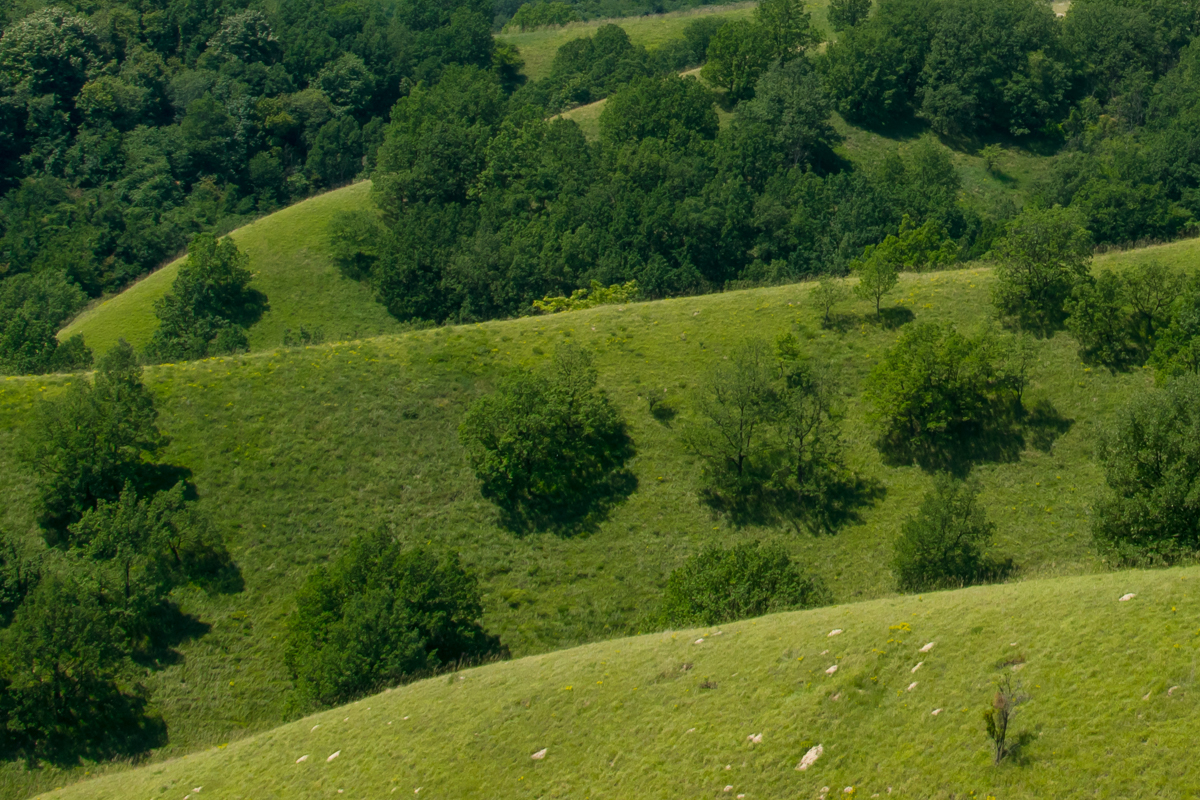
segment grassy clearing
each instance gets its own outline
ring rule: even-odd
[[[654,629],[650,617],[669,572],[707,544],[776,540],[828,583],[840,603],[879,598],[895,592],[887,565],[892,539],[931,481],[919,468],[884,464],[859,399],[864,376],[899,332],[877,322],[867,303],[847,303],[832,330],[824,330],[806,301],[811,283],[407,333],[403,335],[151,368],[146,375],[162,409],[162,425],[173,441],[162,458],[191,470],[203,504],[222,528],[246,579],[246,591],[229,597],[180,592],[182,607],[213,626],[208,634],[180,646],[181,662],[146,678],[170,726],[171,741],[156,760],[241,738],[284,722],[289,714],[281,648],[292,593],[313,565],[332,558],[351,535],[386,525],[405,540],[456,550],[480,576],[485,593],[485,625],[521,656]],[[851,466],[886,489],[884,497],[835,536],[813,537],[775,528],[729,528],[695,499],[697,465],[680,444],[698,377],[751,335],[772,338],[788,330],[797,334],[813,357],[829,362],[839,372],[848,412],[845,428]],[[570,539],[544,534],[518,538],[498,527],[496,511],[481,498],[457,441],[456,429],[467,404],[512,368],[543,362],[564,339],[579,342],[595,351],[602,384],[628,421],[639,453],[632,463],[639,490],[594,531]],[[983,503],[998,526],[997,552],[1014,557],[1022,579],[1089,573],[1097,571],[1087,516],[1102,479],[1091,458],[1095,430],[1128,398],[1153,384],[1148,370],[1116,375],[1080,365],[1073,340],[1061,333],[1041,343],[1027,402],[1048,402],[1066,421],[1058,436],[1047,429],[1004,440],[995,460],[977,465]],[[904,277],[890,302],[892,320],[946,320],[974,332],[989,317],[990,270],[977,268]],[[0,524],[35,537],[28,484],[13,455],[34,400],[58,392],[67,377],[0,380]],[[82,771],[28,773],[13,764],[0,769],[0,796],[15,797],[82,777]],[[1105,257],[1117,266],[1153,254],[1195,264],[1200,241]],[[663,394],[680,408],[679,417],[662,422],[651,416],[646,397]]]
[[[419,796],[423,798],[708,797],[816,797],[824,786],[836,797],[993,798],[1190,797],[1200,792],[1200,760],[1184,757],[1200,734],[1196,666],[1200,656],[1200,568],[1114,574],[971,589],[771,616],[712,629],[653,634],[477,668],[413,684],[286,725],[253,738],[163,764],[109,776],[47,795],[58,799],[178,798],[201,786],[202,798],[283,798]],[[992,767],[980,715],[991,702],[996,677],[1013,672],[1031,699],[1021,707],[1010,736],[1021,744],[1009,761]],[[825,752],[807,772],[795,769],[805,752],[820,743]]]
[[[363,182],[309,199],[236,230],[229,234],[250,257],[250,268],[255,275],[252,286],[266,293],[272,307],[250,331],[251,350],[280,346],[285,328],[322,328],[328,339],[350,339],[394,332],[404,329],[372,296],[367,286],[342,276],[328,258],[328,220],[338,211],[366,207],[371,183]],[[182,260],[178,260],[149,275],[120,294],[88,308],[58,334],[62,339],[79,333],[98,356],[123,337],[138,349],[148,342],[158,325],[152,306],[171,286]]]
[[[632,43],[652,50],[672,39],[681,38],[687,25],[698,17],[715,15],[730,19],[749,18],[758,2],[746,2],[726,5],[707,6],[665,14],[590,21],[522,33],[497,34],[495,39],[516,46],[525,62],[524,73],[530,80],[539,80],[548,76],[556,51],[568,41],[593,35],[598,28],[606,24],[618,24],[626,31]],[[823,7],[828,0],[819,0],[813,7]],[[821,19],[825,18],[822,10]]]

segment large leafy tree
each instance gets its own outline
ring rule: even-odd
[[[334,565],[315,569],[296,596],[297,608],[290,621],[286,661],[295,678],[298,698],[302,706],[338,704],[459,662],[504,654],[499,639],[486,633],[480,623],[483,611],[477,579],[462,566],[457,555],[437,555],[422,548],[405,548],[386,531],[354,538]]]
[[[253,277],[247,267],[249,258],[228,238],[218,240],[210,234],[198,234],[191,242],[187,259],[180,269],[170,291],[155,303],[155,312],[160,324],[147,347],[147,357],[159,361],[194,359],[244,349],[248,342],[246,328],[260,317],[266,307],[266,296],[248,287]]]
[[[997,263],[993,302],[1000,314],[1035,332],[1046,333],[1059,327],[1066,317],[1065,304],[1076,284],[1087,276],[1091,259],[1091,238],[1076,210],[1055,208],[1027,210],[1009,223],[1004,237],[997,242],[994,251]]]

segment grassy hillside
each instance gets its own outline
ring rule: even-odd
[[[633,44],[644,46],[650,51],[670,40],[682,37],[683,31],[690,22],[698,17],[716,15],[729,19],[749,18],[758,2],[746,2],[726,5],[710,6],[664,14],[574,23],[568,25],[521,33],[496,34],[496,40],[517,46],[525,63],[524,74],[531,80],[539,80],[549,75],[554,56],[562,45],[574,39],[590,36],[602,25],[616,23],[625,30]],[[819,0],[808,4],[820,26],[824,26],[827,0]]]
[[[252,351],[281,345],[285,328],[322,328],[328,339],[349,339],[400,331],[403,327],[376,302],[365,285],[343,277],[328,258],[328,222],[335,212],[367,206],[371,183],[363,182],[306,200],[232,232],[231,237],[250,257],[250,268],[255,275],[252,285],[266,293],[272,307],[249,332]],[[148,276],[121,293],[86,310],[59,333],[61,339],[80,333],[95,353],[101,354],[123,337],[137,348],[148,342],[157,326],[153,303],[169,290],[182,261],[176,261]]]
[[[285,798],[418,796],[422,798],[709,797],[770,798],[792,797],[1015,798],[1183,798],[1200,794],[1200,760],[1188,757],[1200,732],[1196,665],[1200,657],[1200,569],[1115,574],[971,589],[772,616],[713,629],[659,633],[478,668],[421,682],[300,720],[252,738],[167,763],[109,776],[47,795],[56,798]],[[1028,695],[1010,734],[1020,747],[1009,762],[992,767],[981,717],[1002,674],[1014,676]],[[807,750],[820,743],[824,753],[806,772],[795,769]]]
[[[894,592],[888,565],[891,540],[931,481],[919,468],[884,464],[859,401],[862,380],[898,331],[879,324],[865,302],[845,305],[834,330],[822,330],[807,303],[811,283],[416,332],[390,337],[150,368],[145,374],[162,410],[161,424],[172,440],[162,459],[190,469],[203,504],[223,530],[244,573],[246,590],[233,596],[178,595],[183,607],[212,626],[208,633],[180,646],[181,662],[146,678],[170,726],[171,742],[158,757],[176,755],[273,727],[286,719],[288,681],[282,667],[282,635],[293,592],[313,565],[328,560],[352,534],[386,525],[405,540],[455,549],[480,576],[485,593],[485,624],[520,656],[646,630],[668,573],[705,545],[750,540],[777,540],[830,585],[839,603],[882,597]],[[849,462],[862,476],[879,482],[884,495],[837,535],[817,538],[780,529],[731,528],[700,505],[694,492],[698,467],[680,443],[698,377],[750,335],[773,336],[796,331],[811,354],[838,369],[848,409]],[[570,539],[547,534],[517,537],[499,527],[495,509],[482,499],[457,441],[456,430],[467,404],[512,368],[540,363],[568,338],[595,350],[602,384],[628,421],[638,454],[632,465],[639,489],[596,530]],[[1100,473],[1091,460],[1094,432],[1124,400],[1153,384],[1148,371],[1114,375],[1080,365],[1072,339],[1062,333],[1041,343],[1027,402],[1047,402],[1060,419],[1014,433],[993,461],[977,464],[985,505],[998,527],[997,550],[1016,559],[1022,578],[1088,573],[1097,569],[1088,527],[1089,504],[1100,487]],[[987,321],[990,271],[977,269],[905,276],[892,300],[894,320],[949,320],[971,332]],[[0,524],[34,537],[31,492],[14,454],[34,400],[59,392],[67,377],[0,380]],[[1152,255],[1170,263],[1195,265],[1200,242],[1192,241],[1102,259],[1115,266]],[[12,764],[0,770],[0,795],[70,779],[50,771],[31,776]],[[651,417],[646,399],[652,392],[674,401],[682,412],[672,421]]]

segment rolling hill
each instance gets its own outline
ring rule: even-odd
[[[811,797],[992,798],[1191,797],[1200,791],[1200,761],[1187,757],[1200,733],[1195,668],[1200,652],[1198,568],[1112,574],[977,588],[770,616],[702,630],[669,631],[475,668],[413,684],[185,758],[104,777],[44,795],[49,798],[218,798],[419,797],[423,798],[710,797],[750,798]],[[1009,733],[1017,748],[1008,761],[993,767],[981,717],[1001,676],[1014,677],[1026,698]],[[803,772],[796,767],[819,744],[821,755]]]
[[[353,534],[386,526],[407,542],[457,550],[480,578],[485,592],[485,625],[519,656],[655,629],[652,615],[669,572],[707,544],[776,540],[829,585],[840,603],[894,595],[888,564],[891,540],[931,481],[918,467],[887,465],[879,455],[859,397],[862,379],[899,333],[860,301],[840,307],[836,327],[823,330],[807,299],[810,283],[421,331],[305,348],[276,348],[249,355],[148,368],[145,375],[161,409],[161,425],[172,440],[161,460],[185,468],[243,571],[246,589],[230,596],[181,591],[177,600],[208,629],[179,646],[179,661],[145,678],[169,725],[171,741],[155,758],[175,756],[272,728],[289,717],[288,678],[282,664],[282,636],[295,589],[313,565],[327,561]],[[692,416],[692,395],[703,373],[750,336],[773,337],[796,332],[808,353],[838,371],[847,407],[845,431],[852,468],[881,487],[881,496],[835,536],[813,537],[773,528],[731,528],[698,502],[695,491],[698,468],[679,435]],[[458,444],[456,430],[467,404],[511,369],[541,363],[566,339],[594,350],[602,385],[628,422],[636,447],[637,491],[594,530],[572,538],[541,534],[517,537],[500,527],[495,509],[483,500]],[[1102,478],[1091,458],[1094,433],[1125,400],[1154,383],[1148,371],[1114,374],[1081,365],[1069,335],[1041,341],[1027,401],[1053,410],[1045,424],[1016,431],[992,460],[976,464],[984,505],[997,525],[997,551],[1016,560],[1022,579],[1092,573],[1101,568],[1091,547],[1088,514]],[[70,376],[46,376],[0,380],[0,525],[35,538],[31,489],[15,455],[35,401],[60,391]],[[989,318],[990,270],[979,266],[955,271],[905,275],[891,301],[891,320],[944,320],[973,332]],[[0,794],[13,797],[82,777],[84,771],[29,773],[12,764],[0,769]],[[1151,249],[1103,256],[1098,263],[1118,267],[1149,256],[1172,264],[1196,265],[1200,242],[1186,241]],[[651,416],[647,397],[662,395],[680,411],[673,420]]]
[[[271,307],[250,331],[251,350],[260,350],[281,345],[285,329],[321,328],[328,340],[344,340],[394,332],[405,329],[373,297],[365,285],[342,276],[328,256],[328,223],[336,212],[369,206],[369,180],[314,197],[235,230],[230,237],[250,256],[250,268],[255,276],[251,285],[267,294]],[[80,333],[96,354],[104,353],[122,337],[139,349],[148,342],[157,326],[153,303],[170,290],[182,258],[145,277],[117,295],[97,303],[80,314],[58,334],[61,340]]]

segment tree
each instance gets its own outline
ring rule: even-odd
[[[978,482],[958,480],[944,473],[934,476],[933,487],[926,493],[915,515],[905,521],[893,547],[892,570],[901,591],[911,592],[958,587],[1000,578],[1011,570],[1011,563],[1000,563],[985,552],[994,534],[995,526],[989,521],[977,498],[980,490]]]
[[[56,335],[64,322],[84,304],[86,297],[79,287],[49,271],[36,274],[21,273],[0,281],[0,374],[21,374],[76,371],[91,366],[92,354],[79,335],[60,343]]]
[[[705,64],[701,72],[702,78],[711,85],[724,89],[732,100],[741,100],[750,96],[759,78],[767,69],[775,57],[770,45],[757,24],[747,20],[734,20],[727,23],[718,30],[709,43]]]
[[[246,328],[260,317],[267,307],[265,295],[248,287],[253,276],[247,268],[249,258],[228,238],[218,240],[210,234],[197,234],[189,245],[187,259],[180,269],[170,291],[155,303],[155,312],[160,324],[147,347],[147,357],[159,361],[195,359],[244,349],[248,342]]]
[[[1148,350],[1152,350],[1162,327],[1169,323],[1172,306],[1183,295],[1188,277],[1181,271],[1167,266],[1155,260],[1140,263],[1125,275],[1125,298],[1132,308],[1140,327],[1138,333]]]
[[[1008,224],[1005,236],[995,245],[996,283],[993,289],[993,302],[1000,314],[1015,321],[1020,326],[1044,335],[1060,326],[1066,315],[1064,306],[1076,284],[1087,276],[1091,259],[1091,239],[1077,211],[1056,206],[1050,209],[1028,209]]]
[[[4,530],[0,528],[0,630],[8,625],[15,611],[36,586],[40,579],[39,565],[36,559],[26,554],[16,538]]]
[[[772,613],[816,606],[829,602],[829,594],[818,580],[804,575],[781,546],[744,543],[728,549],[709,547],[690,558],[669,576],[663,599],[662,616],[665,624],[673,626],[713,625]]]
[[[755,9],[754,18],[767,45],[770,59],[786,62],[801,56],[807,48],[819,44],[823,38],[812,24],[811,16],[806,10],[802,0],[762,0]]]
[[[609,98],[600,116],[600,134],[605,143],[617,146],[653,137],[677,147],[688,147],[697,140],[710,140],[716,137],[719,126],[711,92],[693,77],[667,76],[637,80]]]
[[[1064,304],[1067,314],[1066,327],[1079,344],[1079,354],[1085,362],[1102,364],[1114,370],[1127,368],[1138,361],[1138,350],[1132,315],[1126,305],[1126,287],[1123,276],[1105,269],[1093,279],[1088,275],[1073,287],[1071,298]]]
[[[458,433],[485,497],[498,505],[508,526],[521,530],[531,527],[571,529],[602,513],[633,489],[625,465],[635,451],[619,413],[597,386],[597,373],[590,354],[580,348],[561,345],[549,367],[533,372],[518,372],[503,382],[497,391],[477,399],[467,411]]]
[[[831,26],[835,31],[843,31],[856,26],[869,16],[872,4],[871,0],[831,0],[828,10],[828,19]]]
[[[336,705],[463,661],[503,655],[505,651],[497,637],[487,634],[479,621],[483,612],[477,579],[463,568],[456,554],[438,555],[421,548],[404,548],[391,534],[381,531],[354,538],[333,565],[315,568],[295,597],[297,608],[289,621],[286,663],[296,682],[296,695],[302,707]]]
[[[1164,388],[1134,396],[1102,433],[1097,454],[1105,474],[1106,491],[1094,509],[1092,531],[1098,547],[1105,556],[1122,565],[1169,563],[1192,556],[1200,549],[1200,376],[1189,375],[1170,381]]]
[[[1200,276],[1193,276],[1191,284],[1174,310],[1168,327],[1162,331],[1150,360],[1155,369],[1160,381],[1183,375],[1200,373]]]
[[[853,293],[861,299],[873,301],[876,309],[877,317],[881,315],[881,301],[898,283],[898,264],[893,260],[891,251],[880,246],[868,246],[862,258],[851,263],[849,268],[859,279],[853,288]]]
[[[34,420],[27,434],[23,457],[37,481],[41,521],[53,540],[101,500],[116,500],[128,481],[139,487],[146,481],[145,458],[152,456],[168,442],[157,426],[157,412],[152,395],[142,382],[142,372],[132,348],[122,340],[101,359],[92,381],[75,380],[61,397],[37,404]]]
[[[822,314],[822,325],[828,327],[830,323],[830,315],[833,308],[838,304],[844,301],[849,296],[849,292],[842,280],[831,276],[823,276],[810,292],[810,301]]]

